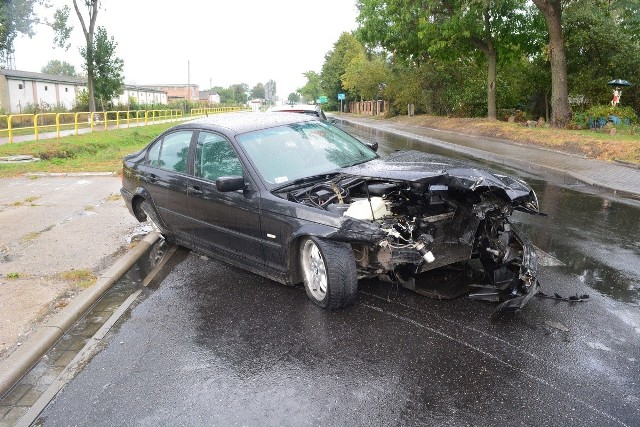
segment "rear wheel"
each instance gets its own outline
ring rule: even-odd
[[[334,309],[345,307],[353,303],[357,294],[357,275],[355,261],[351,247],[345,243],[332,242],[312,237],[303,241],[300,253],[300,264],[306,292],[309,298],[317,305],[323,308]]]
[[[172,243],[172,237],[169,231],[165,227],[161,226],[162,223],[159,219],[157,214],[155,210],[152,206],[147,200],[143,200],[141,204],[140,203],[140,208],[144,213],[146,217],[146,220],[153,229],[153,231],[157,231],[161,233],[165,240]]]

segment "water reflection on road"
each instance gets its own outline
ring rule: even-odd
[[[525,179],[534,189],[538,195],[542,211],[549,217],[536,217],[516,212],[513,221],[520,225],[535,245],[559,259],[566,266],[560,267],[564,272],[577,276],[583,284],[616,300],[640,306],[640,237],[640,207],[632,203],[624,203],[603,195],[596,195],[574,189],[547,177],[536,177],[514,170],[506,169],[510,173]],[[424,151],[468,161],[479,162],[462,154],[406,137],[393,135],[383,131],[358,126],[342,125],[350,132],[361,138],[378,142],[380,155],[384,156],[394,150],[405,149]],[[482,160],[481,165],[504,171],[506,166]]]

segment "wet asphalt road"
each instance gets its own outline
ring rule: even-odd
[[[516,315],[492,316],[494,305],[462,298],[449,301],[435,301],[377,281],[362,282],[355,306],[331,313],[317,308],[307,298],[302,287],[290,288],[180,249],[166,270],[112,335],[108,344],[42,413],[38,423],[50,425],[508,425],[593,426],[640,425],[640,242],[639,206],[572,190],[570,185],[559,186],[540,180],[532,180],[548,218],[516,214],[514,219],[538,246],[564,262],[564,266],[542,267],[539,276],[544,292],[564,295],[591,294],[591,301],[572,304],[537,298]]]

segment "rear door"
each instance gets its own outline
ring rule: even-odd
[[[260,239],[260,198],[255,186],[246,173],[240,160],[232,145],[224,136],[211,132],[199,131],[195,151],[193,176],[189,178],[188,189],[189,212],[192,219],[192,233],[195,244],[210,250],[220,252],[224,255],[244,258],[262,264],[264,263],[262,243]],[[245,189],[232,192],[219,192],[215,185],[215,180],[223,176],[244,176],[246,184]]]
[[[145,187],[150,194],[158,212],[164,223],[174,232],[189,233],[189,226],[187,196],[189,153],[190,144],[194,133],[192,130],[179,130],[165,135],[150,147],[145,165],[141,168],[144,173]]]

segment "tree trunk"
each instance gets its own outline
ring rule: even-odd
[[[532,0],[544,16],[549,34],[549,54],[551,65],[552,92],[551,97],[551,125],[554,127],[565,127],[569,121],[571,116],[568,100],[567,62],[562,29],[562,22],[561,15],[562,11],[561,0]]]
[[[496,83],[497,73],[497,55],[492,43],[489,43],[489,47],[487,55],[488,62],[487,81],[487,106],[488,110],[487,117],[496,121],[497,117]]]
[[[85,37],[87,53],[87,84],[89,100],[89,112],[96,112],[94,89],[94,63],[93,54],[95,25],[97,16],[99,0],[90,0],[87,4],[85,1],[89,11],[89,27],[87,28],[83,17],[77,4],[77,0],[73,0],[74,9],[80,21],[83,32]]]
[[[491,31],[491,17],[487,9],[484,12],[484,40],[473,36],[471,39],[471,43],[477,48],[485,54],[488,63],[487,72],[487,117],[496,121],[497,117],[496,85],[497,73],[497,52],[496,52]]]

